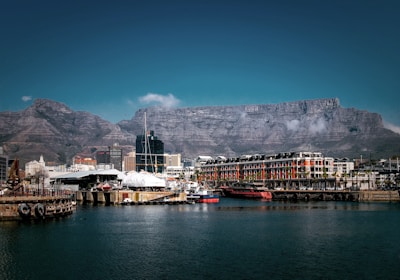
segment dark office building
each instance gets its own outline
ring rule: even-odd
[[[96,159],[97,165],[112,164],[113,168],[122,171],[122,164],[123,160],[122,153],[122,148],[117,145],[113,145],[115,146],[111,146],[107,147],[110,149],[106,150],[98,151],[96,153]]]
[[[136,139],[136,171],[144,170],[149,172],[153,172],[162,173],[164,169],[164,144],[160,139],[159,141],[155,135],[154,137],[154,131],[149,131],[146,136],[144,135],[138,135]]]
[[[115,170],[116,169],[122,172],[122,163],[123,159],[122,155],[122,151],[121,147],[117,146],[110,146],[109,149],[109,153],[110,163],[113,164]]]
[[[8,178],[8,157],[4,155],[0,155],[0,185],[4,185],[6,182]]]
[[[110,151],[97,151],[96,154],[96,160],[97,164],[109,164],[110,162]]]

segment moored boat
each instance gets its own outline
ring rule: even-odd
[[[189,202],[204,203],[219,203],[219,195],[214,193],[210,190],[202,190],[196,192],[187,194],[187,199]]]
[[[272,193],[265,188],[256,186],[251,184],[241,184],[243,185],[226,186],[222,186],[221,189],[223,192],[225,196],[230,197],[243,198],[264,199],[271,200],[272,198]]]

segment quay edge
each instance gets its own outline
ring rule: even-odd
[[[400,195],[398,191],[322,191],[312,190],[308,191],[294,190],[270,190],[273,196],[272,200],[303,201],[343,201],[366,202],[400,202]],[[97,203],[109,205],[115,204],[119,206],[125,198],[130,198],[133,205],[158,204],[163,204],[167,203],[172,204],[187,203],[186,194],[184,193],[177,194],[172,192],[155,192],[124,190],[117,190],[113,191],[98,191],[94,192],[88,191],[78,191],[76,194],[76,200],[85,203]]]
[[[273,195],[273,200],[302,201],[347,201],[370,202],[400,202],[400,191],[378,191],[374,190],[352,191],[321,191],[317,190],[313,191],[289,190],[270,190]]]
[[[118,205],[122,203],[124,199],[129,198],[132,202],[132,204],[145,204],[167,202],[171,204],[187,203],[186,193],[178,193],[166,191],[144,191],[122,190],[100,191],[89,191],[81,190],[76,192],[76,200],[80,202],[89,203],[99,203],[109,205],[117,204]]]

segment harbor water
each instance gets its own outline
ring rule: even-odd
[[[290,203],[222,198],[218,204],[125,206],[79,205],[73,215],[63,219],[37,222],[0,222],[0,279],[41,279],[237,279],[400,279],[400,203],[324,202]]]

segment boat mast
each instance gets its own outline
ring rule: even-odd
[[[148,142],[147,135],[147,127],[146,112],[144,112],[144,133],[145,141],[144,145],[145,151],[145,170],[147,173],[147,140]]]
[[[144,145],[145,145],[144,149],[145,159],[145,171],[148,171],[147,165],[148,166],[147,160],[148,154],[149,152],[149,157],[151,162],[152,172],[154,173],[153,161],[151,153],[150,143],[148,138],[150,135],[147,130],[147,121],[146,112],[144,112],[144,126],[145,130],[144,133],[145,141]]]

